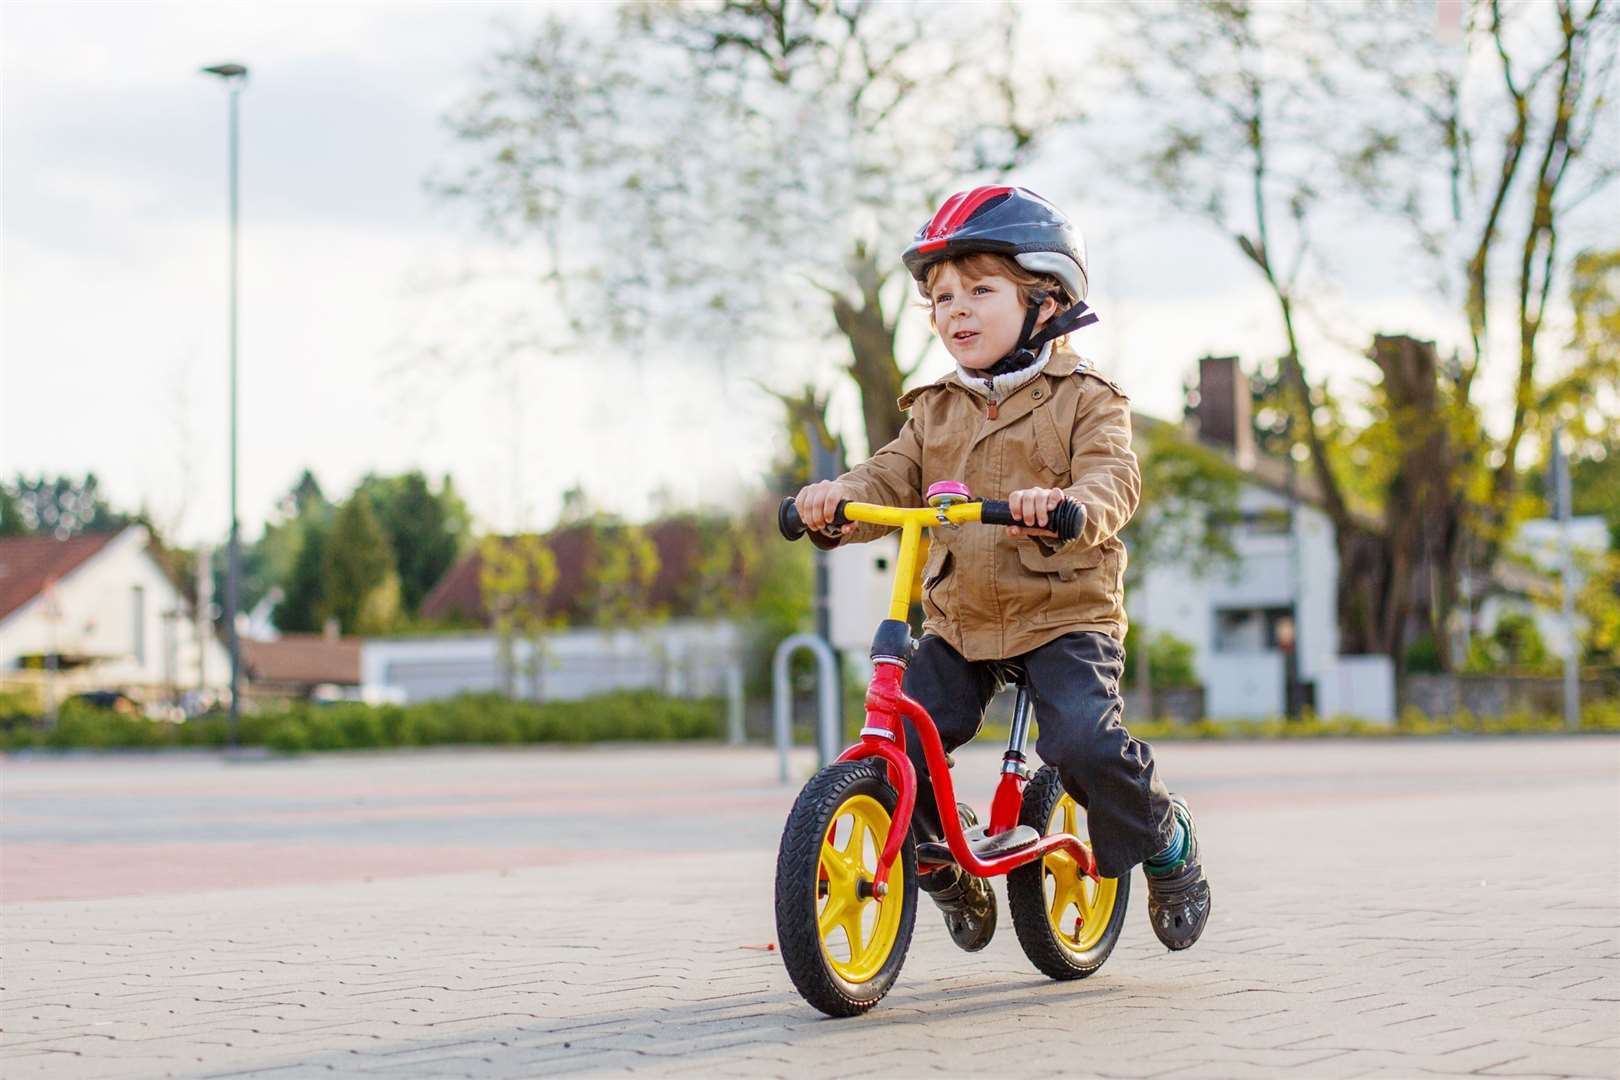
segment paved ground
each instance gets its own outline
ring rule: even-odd
[[[1620,739],[1587,739],[1161,746],[1161,768],[1197,811],[1216,903],[1206,939],[1188,953],[1166,954],[1147,928],[1140,881],[1120,948],[1094,978],[1058,985],[1033,973],[1009,929],[975,956],[955,952],[926,901],[901,982],[876,1012],[857,1020],[826,1021],[798,1000],[775,953],[770,899],[775,840],[793,791],[774,785],[774,759],[765,751],[679,748],[319,756],[293,761],[224,762],[214,758],[8,759],[3,765],[0,1073],[7,1077],[305,1076],[482,1077],[611,1073],[818,1076],[953,1074],[1151,1076],[1620,1076]],[[995,747],[959,754],[958,777],[982,801],[994,776]]]

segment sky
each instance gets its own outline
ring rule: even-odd
[[[483,307],[442,284],[465,266],[498,267],[507,256],[464,217],[433,198],[425,182],[452,152],[443,115],[476,87],[479,62],[536,9],[501,4],[12,3],[0,7],[0,475],[95,472],[116,507],[146,507],[163,529],[184,543],[222,537],[228,522],[226,91],[198,68],[237,59],[253,70],[241,100],[239,515],[250,540],[304,467],[313,468],[330,496],[342,496],[367,471],[451,475],[484,529],[544,528],[555,518],[564,489],[579,483],[601,507],[644,519],[655,491],[687,504],[734,505],[778,451],[779,407],[747,380],[720,380],[673,355],[629,365],[609,345],[600,356],[448,371],[424,358],[477,352],[493,331],[500,303]],[[1282,350],[1275,304],[1227,238],[1077,174],[1059,154],[1016,178],[1064,205],[1087,233],[1098,326],[1077,344],[1149,414],[1179,416],[1182,381],[1201,353],[1236,353],[1250,361]],[[1355,354],[1376,330],[1455,335],[1453,314],[1416,298],[1407,269],[1390,263],[1393,234],[1368,220],[1332,222],[1338,288],[1303,325],[1306,354],[1343,386],[1371,371]],[[837,383],[824,345],[784,358],[780,386],[812,372],[836,387],[834,418],[849,433],[860,430],[854,387]],[[1486,372],[1486,395],[1499,406],[1508,393],[1512,341],[1499,341]],[[949,369],[936,346],[917,378],[926,382]],[[545,296],[516,294],[543,326]]]

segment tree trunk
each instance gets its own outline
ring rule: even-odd
[[[1449,646],[1449,622],[1455,602],[1455,583],[1463,528],[1461,492],[1456,490],[1457,455],[1448,430],[1448,405],[1440,399],[1435,344],[1401,336],[1376,336],[1372,357],[1382,373],[1381,389],[1392,426],[1400,441],[1399,463],[1386,493],[1382,530],[1372,531],[1350,520],[1338,531],[1341,652],[1383,653],[1402,667],[1410,629],[1415,624],[1425,625],[1435,642],[1443,667],[1449,670],[1454,662]]]
[[[885,276],[879,269],[875,258],[863,244],[857,244],[847,265],[860,293],[854,301],[841,293],[833,296],[833,313],[838,327],[849,343],[853,360],[846,369],[859,388],[869,455],[896,438],[905,419],[896,402],[902,391],[904,374],[895,357],[894,346],[896,323],[885,316],[880,295]]]

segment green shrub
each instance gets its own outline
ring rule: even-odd
[[[272,749],[285,753],[298,753],[308,749],[310,742],[309,731],[299,720],[289,717],[280,720],[264,734],[264,745]]]

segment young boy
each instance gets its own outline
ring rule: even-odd
[[[818,546],[874,539],[887,530],[866,524],[829,529],[839,500],[918,507],[929,484],[961,480],[979,498],[1006,498],[1021,527],[935,529],[923,579],[924,635],[904,676],[904,690],[929,710],[948,753],[976,736],[987,704],[1010,667],[1025,674],[1039,724],[1038,755],[1057,769],[1066,791],[1085,808],[1094,854],[1104,877],[1119,877],[1143,862],[1152,928],[1168,949],[1194,944],[1207,922],[1211,898],[1188,805],[1165,790],[1148,745],[1131,737],[1122,724],[1119,692],[1126,621],[1121,594],[1126,555],[1118,534],[1137,506],[1140,484],[1127,397],[1066,347],[1064,334],[1089,323],[1084,242],[1065,216],[1043,198],[1018,187],[982,187],[950,197],[902,256],[930,308],[932,325],[957,363],[954,372],[899,399],[911,415],[897,438],[847,474],[800,490],[796,508]],[[970,952],[986,946],[994,929],[994,896],[987,882],[950,865],[919,880],[942,910],[954,942]],[[915,732],[906,741],[920,781],[912,834],[918,842],[943,838],[941,819]],[[1078,500],[1087,510],[1083,534],[1065,545],[1044,525],[1064,497]],[[956,809],[970,825],[971,809]]]

